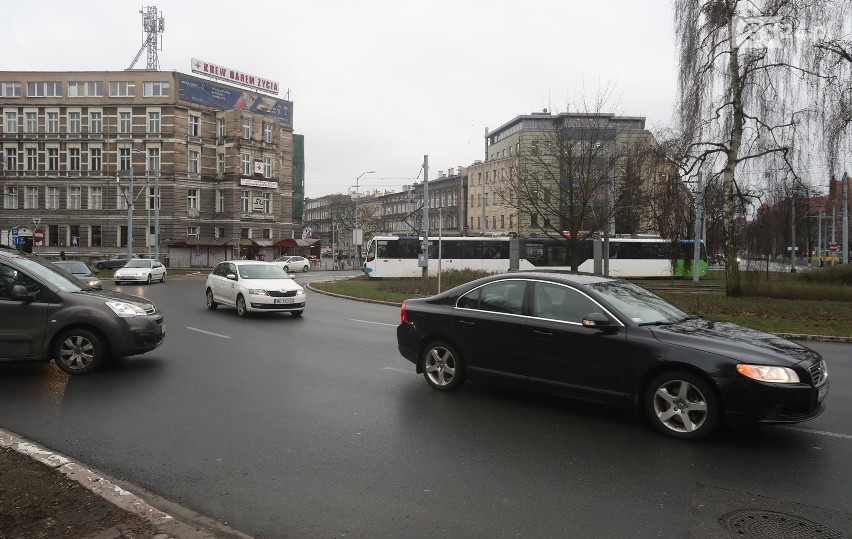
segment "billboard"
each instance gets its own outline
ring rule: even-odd
[[[232,87],[197,78],[178,74],[178,92],[179,100],[224,110],[235,109],[274,117],[292,126],[292,102],[258,94],[246,89]]]

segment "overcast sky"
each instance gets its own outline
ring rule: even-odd
[[[561,113],[584,96],[593,100],[601,86],[614,88],[610,109],[619,114],[645,116],[650,130],[670,123],[676,91],[676,61],[671,2],[664,0],[555,0],[491,1],[455,0],[264,0],[240,2],[161,0],[147,4],[126,0],[0,0],[0,18],[3,22],[1,70],[63,71],[127,69],[143,41],[141,7],[155,4],[166,19],[159,60],[161,69],[191,73],[190,60],[194,57],[279,82],[282,97],[293,102],[294,132],[306,136],[306,195],[311,197],[348,192],[362,172],[374,170],[360,179],[360,190],[396,190],[422,176],[423,155],[429,155],[429,178],[483,158],[485,128],[495,129],[518,115],[546,109]],[[135,67],[145,67],[145,53]]]

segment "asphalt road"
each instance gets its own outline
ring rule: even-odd
[[[119,287],[152,298],[166,314],[167,342],[150,354],[121,361],[94,375],[70,378],[51,365],[0,365],[0,426],[258,537],[719,537],[720,522],[730,524],[734,510],[746,508],[774,514],[790,514],[850,535],[852,526],[852,426],[847,417],[852,405],[852,345],[807,342],[827,358],[832,386],[824,415],[806,424],[731,432],[705,443],[682,443],[660,436],[627,412],[473,383],[450,395],[432,391],[395,348],[399,308],[338,299],[310,292],[304,317],[297,319],[285,314],[239,319],[232,309],[205,310],[202,276],[172,277],[163,285]],[[296,280],[316,279],[320,274],[309,273]]]

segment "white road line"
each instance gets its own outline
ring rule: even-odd
[[[186,327],[186,329],[218,337],[226,339],[230,339],[232,337],[225,335],[219,334],[203,330],[192,327]]]
[[[852,435],[837,433],[826,431],[822,431],[809,429],[800,427],[796,427],[784,426],[783,428],[820,435],[852,440]]]
[[[388,370],[405,373],[408,374],[415,372],[414,371],[410,369],[405,369],[390,367],[384,367],[383,370]]]
[[[355,319],[350,319],[350,321],[352,321],[370,324],[389,326],[394,327],[398,326],[398,324],[392,324],[376,322],[363,320]]]

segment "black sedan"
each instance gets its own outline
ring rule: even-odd
[[[828,388],[828,376],[824,360],[817,352],[778,337],[742,326],[690,316],[653,293],[628,281],[559,271],[513,272],[482,278],[429,298],[405,300],[397,333],[399,350],[435,390],[455,390],[467,380],[508,383],[591,401],[626,406],[646,415],[657,429],[676,438],[695,439],[707,437],[724,422],[794,423],[814,418],[822,412]]]

